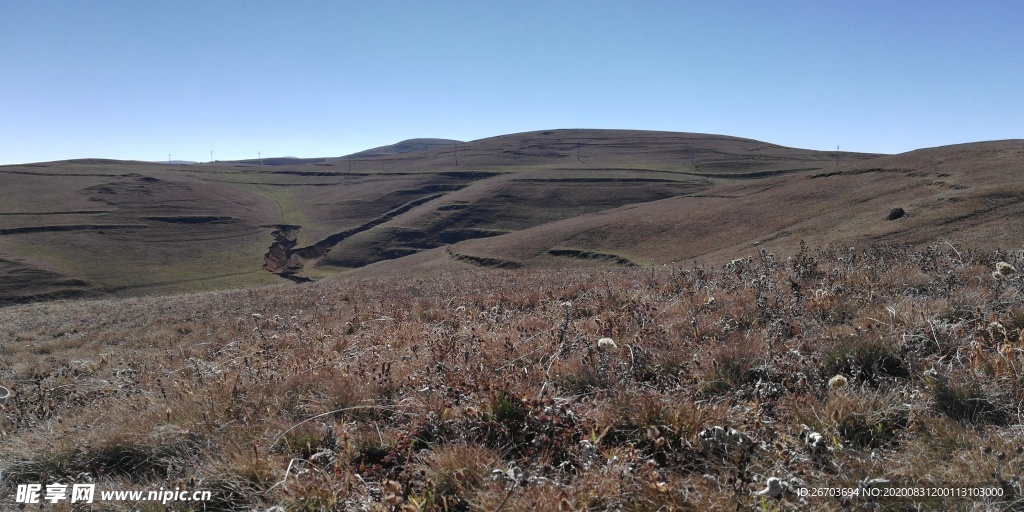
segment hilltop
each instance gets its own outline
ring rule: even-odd
[[[374,148],[358,152],[348,155],[343,158],[371,158],[376,157],[419,152],[447,147],[462,143],[463,141],[449,139],[427,138],[417,138],[405,140],[394,144]]]

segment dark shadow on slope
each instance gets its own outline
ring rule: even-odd
[[[501,259],[476,256],[466,254],[462,254],[454,251],[450,246],[446,248],[446,253],[455,260],[464,262],[481,267],[496,268],[519,268],[524,267],[522,263],[510,260]]]
[[[606,253],[571,249],[552,249],[547,251],[549,255],[561,257],[567,257],[577,259],[608,262],[623,266],[639,266],[634,262],[627,258]]]
[[[405,204],[357,227],[334,234],[310,246],[294,249],[297,244],[297,233],[301,226],[281,225],[271,233],[275,240],[265,255],[264,269],[295,282],[308,282],[308,278],[300,277],[295,275],[304,268],[306,261],[322,259],[336,245],[350,236],[370,229],[386,222],[418,206],[434,200],[445,194],[441,193],[423,197]]]
[[[48,301],[62,299],[74,299],[99,296],[103,295],[102,291],[89,281],[34,267],[22,262],[0,259],[0,307],[18,304]]]

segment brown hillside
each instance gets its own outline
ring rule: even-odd
[[[752,252],[755,242],[784,250],[799,243],[894,241],[925,243],[940,239],[986,246],[1017,247],[1020,243],[1022,141],[1004,141],[933,148],[894,156],[810,151],[720,135],[614,130],[551,130],[500,136],[418,152],[352,159],[281,159],[273,165],[221,162],[213,164],[171,165],[103,160],[83,160],[0,167],[4,187],[0,197],[0,275],[8,285],[0,290],[0,304],[69,296],[152,293],[260,285],[281,281],[266,268],[299,281],[370,265],[360,273],[388,273],[466,265],[532,266],[647,263],[691,260],[721,261]],[[289,226],[289,243],[270,249],[279,226]],[[885,217],[897,206],[905,209],[907,216],[890,222]]]
[[[457,257],[462,263],[482,259],[520,265],[562,265],[567,258],[606,263],[620,258],[639,263],[698,260],[717,263],[755,252],[758,244],[780,252],[794,249],[801,239],[814,246],[837,242],[859,245],[875,242],[926,244],[941,240],[981,247],[1017,248],[1024,239],[1024,154],[1024,141],[1000,141],[934,148],[761,179],[717,177],[700,191],[642,204],[634,204],[574,217],[497,237],[456,243],[448,251],[432,253],[439,258]],[[893,208],[904,208],[906,216],[892,221],[886,218]],[[379,267],[375,272],[389,272]]]
[[[320,265],[353,268],[464,240],[504,234],[619,207],[648,203],[666,198],[698,195],[723,183],[771,180],[788,174],[820,170],[834,162],[837,154],[794,149],[741,138],[699,134],[611,130],[557,130],[493,137],[458,146],[459,167],[501,173],[473,183],[337,244]],[[396,170],[426,170],[455,165],[455,147],[418,154],[376,160]],[[841,160],[863,160],[877,155],[839,154]]]

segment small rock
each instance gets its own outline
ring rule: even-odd
[[[903,217],[907,214],[904,209],[899,207],[891,210],[888,216],[888,220],[895,220]]]

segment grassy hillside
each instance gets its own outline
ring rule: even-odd
[[[876,241],[924,244],[943,239],[985,247],[1012,247],[1024,238],[1024,205],[1018,199],[1024,195],[1024,141],[1004,141],[929,149],[767,179],[729,183],[719,177],[719,185],[699,193],[572,218],[502,237],[459,244],[455,251],[479,256],[525,261],[549,255],[551,249],[606,251],[645,262],[689,261],[695,258],[719,262],[763,244],[792,251],[801,239],[817,245],[834,241],[862,244]],[[894,208],[903,208],[908,216],[894,220],[887,219]]]
[[[50,297],[91,295],[122,292],[132,293],[271,282],[250,261],[265,243],[263,225],[277,220],[273,201],[232,186],[197,178],[184,167],[145,163],[81,160],[0,168],[5,184],[0,199],[0,258],[6,270],[5,278],[16,274],[50,276],[39,281],[30,281],[0,297],[0,304]]]
[[[563,269],[473,270],[422,277],[328,280],[307,285],[158,297],[9,306],[0,317],[0,381],[15,392],[0,414],[0,500],[9,508],[16,483],[93,482],[101,489],[180,488],[213,492],[204,508],[175,503],[174,510],[849,510],[1002,510],[1022,506],[1020,421],[1024,284],[1021,253],[980,251],[941,243],[929,246],[836,246],[774,254],[764,249],[721,266],[670,265]],[[802,497],[799,488],[858,488],[858,482],[878,488],[994,488],[999,497]],[[125,510],[165,510],[161,505],[109,502],[102,506]],[[781,492],[777,499],[756,494],[772,482]]]
[[[398,148],[375,157],[331,159],[267,159],[261,167],[257,161],[178,165],[91,159],[0,167],[5,186],[0,193],[0,269],[4,281],[20,285],[0,288],[0,304],[68,297],[148,294],[269,284],[279,279],[262,268],[288,268],[302,279],[314,278],[467,240],[505,234],[605,211],[664,200],[699,197],[738,183],[769,187],[779,178],[795,173],[817,172],[834,164],[835,154],[782,147],[747,139],[699,134],[603,130],[558,130],[502,136],[411,153]],[[291,226],[295,246],[277,250],[280,261],[264,259],[279,226]],[[861,161],[874,155],[841,154],[840,161]]]
[[[279,159],[272,165],[242,162],[181,166],[135,162],[87,160],[0,167],[5,183],[0,205],[0,304],[68,297],[119,296],[261,286],[287,278],[301,282],[359,269],[355,275],[382,276],[481,266],[532,268],[689,262],[721,263],[763,247],[773,251],[794,251],[801,239],[811,244],[893,242],[924,246],[940,240],[988,249],[1015,246],[1024,236],[1024,210],[1018,198],[1024,195],[1024,140],[998,141],[925,149],[891,156],[808,151],[732,137],[698,134],[610,130],[554,130],[508,135],[426,150],[350,159]],[[892,221],[887,216],[897,207],[906,214]]]

